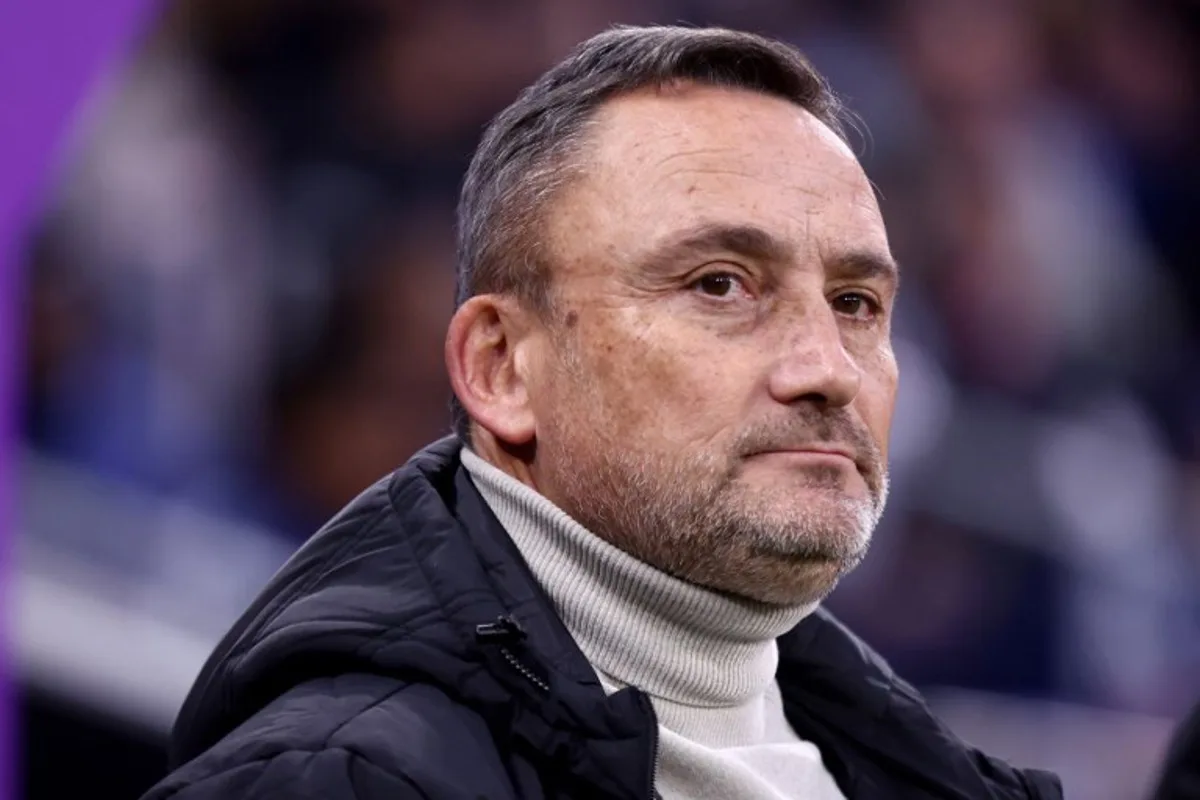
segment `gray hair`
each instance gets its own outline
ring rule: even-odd
[[[488,126],[467,170],[457,211],[456,309],[476,294],[513,294],[527,307],[546,317],[552,310],[552,264],[541,246],[542,214],[548,200],[579,171],[571,163],[598,108],[613,97],[645,88],[688,82],[749,90],[778,97],[805,109],[845,140],[844,106],[800,51],[785,43],[749,33],[716,28],[620,26],[591,37],[519,94]],[[456,397],[452,401],[455,431],[466,444],[470,442],[470,419]]]

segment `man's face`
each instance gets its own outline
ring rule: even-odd
[[[551,205],[547,220],[547,251],[555,264],[555,315],[538,336],[538,363],[532,367],[529,395],[536,422],[533,475],[538,489],[592,531],[624,550],[678,577],[749,599],[784,604],[817,602],[860,560],[886,501],[886,449],[898,377],[888,329],[897,281],[883,223],[870,184],[849,149],[813,116],[788,102],[750,92],[703,87],[683,87],[662,92],[644,91],[615,99],[602,109],[584,153],[584,174]]]

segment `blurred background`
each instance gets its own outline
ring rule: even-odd
[[[484,123],[576,42],[615,22],[719,24],[767,33],[800,45],[864,121],[856,149],[877,186],[905,281],[895,332],[903,380],[893,439],[893,500],[871,555],[828,604],[926,693],[956,731],[992,753],[1059,771],[1076,800],[1127,800],[1146,794],[1171,727],[1200,696],[1200,231],[1191,223],[1200,206],[1200,5],[1136,0],[336,0],[181,0],[164,6],[158,22],[80,111],[25,247],[24,356],[15,625],[26,797],[134,798],[163,774],[165,741],[173,716],[209,650],[279,565],[335,510],[450,426],[440,348],[453,296],[453,207],[459,181]]]

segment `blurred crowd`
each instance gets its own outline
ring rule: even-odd
[[[709,22],[768,33],[799,44],[861,118],[856,147],[879,191],[904,283],[895,331],[903,381],[893,443],[893,502],[868,559],[829,604],[918,685],[953,685],[1175,716],[1200,695],[1200,270],[1193,264],[1200,237],[1190,215],[1200,209],[1200,6],[1125,0],[505,0],[183,0],[174,4],[82,114],[27,248],[25,440],[39,454],[300,542],[344,503],[450,426],[441,345],[453,298],[453,209],[459,180],[483,125],[525,84],[580,40],[612,23]]]

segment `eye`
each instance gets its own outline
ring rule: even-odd
[[[879,303],[865,293],[853,292],[844,292],[833,298],[832,305],[836,312],[860,321],[868,321],[874,318],[880,311]]]
[[[743,278],[731,272],[712,272],[698,278],[691,284],[691,288],[706,296],[714,298],[728,298],[740,291],[746,294],[750,293]]]

